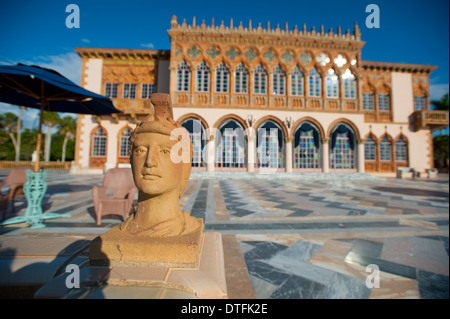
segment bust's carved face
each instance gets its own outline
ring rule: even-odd
[[[157,133],[141,133],[135,135],[131,151],[131,163],[134,181],[137,188],[143,193],[150,196],[155,196],[171,192],[176,190],[179,192],[182,186],[183,176],[183,163],[175,163],[171,160],[170,155],[172,147],[177,141],[171,140],[169,135]]]

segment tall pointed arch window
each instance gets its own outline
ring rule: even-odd
[[[291,95],[296,96],[302,96],[304,95],[303,91],[304,81],[303,73],[301,72],[297,66],[293,69],[293,70],[290,75],[291,77]]]
[[[244,168],[246,164],[245,161],[245,154],[246,144],[244,136],[244,130],[241,124],[233,119],[229,119],[222,123],[219,127],[220,134],[216,140],[216,167],[225,168]]]
[[[127,157],[129,156],[130,142],[131,130],[128,128],[126,128],[122,133],[120,136],[120,145],[119,156],[122,157]]]
[[[92,137],[92,156],[99,157],[105,157],[106,155],[106,150],[107,136],[102,127],[99,127]]]
[[[407,143],[403,137],[401,135],[395,142],[395,158],[396,162],[406,162],[408,161],[407,150]]]
[[[280,66],[278,64],[274,70],[272,77],[272,82],[273,94],[278,95],[284,95],[285,93],[285,82],[286,77],[285,73]]]
[[[329,98],[338,98],[339,96],[339,79],[334,70],[333,69],[329,69],[326,76],[326,97]]]
[[[202,61],[197,68],[196,81],[196,91],[199,92],[208,92],[209,90],[210,75],[210,71],[208,67],[205,63],[206,62]]]
[[[272,120],[267,120],[257,129],[256,144],[257,166],[264,168],[282,168],[284,163],[283,148],[284,135],[282,129],[277,123]]]
[[[380,160],[383,161],[391,161],[392,159],[392,144],[391,142],[385,134],[380,142]]]
[[[229,82],[229,71],[228,69],[222,61],[216,70],[216,92],[220,92],[223,93],[228,92]]]
[[[344,89],[344,98],[353,99],[356,97],[356,82],[355,77],[351,72],[348,68],[342,76]]]
[[[296,130],[294,134],[294,149],[293,156],[294,154],[293,168],[298,169],[320,169],[320,134],[318,129],[312,124],[308,122],[302,122]]]
[[[235,93],[248,93],[248,71],[242,63],[240,63],[236,69],[235,72]]]
[[[266,94],[267,78],[267,73],[263,67],[259,63],[254,72],[254,93],[257,94]]]
[[[355,158],[355,134],[352,128],[345,124],[341,123],[333,128],[331,136],[330,149],[330,169],[356,169]]]
[[[192,143],[193,148],[192,153],[192,164],[191,162],[192,167],[203,167],[205,163],[204,159],[202,158],[205,145],[206,137],[206,131],[204,126],[201,121],[195,118],[189,118],[182,121],[181,124],[187,130]]]
[[[320,75],[315,68],[312,68],[308,76],[308,92],[310,97],[320,97],[321,95],[321,77]]]
[[[368,161],[376,161],[376,144],[372,136],[370,136],[365,140],[364,147],[365,145],[364,151],[365,149],[365,160]]]
[[[177,68],[177,91],[189,91],[190,89],[190,69],[188,65],[183,60]]]

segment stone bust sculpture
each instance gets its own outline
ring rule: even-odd
[[[197,231],[201,224],[201,220],[193,217],[186,212],[181,212],[179,205],[179,199],[188,183],[191,170],[192,145],[182,145],[179,151],[189,151],[189,161],[176,163],[171,158],[171,152],[177,152],[172,147],[177,143],[191,144],[187,131],[179,123],[174,121],[167,94],[156,93],[152,95],[151,100],[155,108],[155,114],[148,117],[138,124],[131,136],[130,160],[135,184],[139,191],[137,211],[133,214],[120,226],[121,230],[140,236],[177,236]],[[178,132],[187,136],[177,136]]]
[[[90,262],[112,261],[149,262],[156,263],[160,262],[172,264],[195,264],[198,260],[198,254],[201,248],[203,232],[203,220],[191,216],[186,212],[180,211],[179,200],[188,183],[191,170],[192,146],[188,133],[179,122],[174,121],[168,94],[153,93],[151,99],[155,112],[138,123],[130,138],[131,143],[130,158],[134,182],[139,191],[137,209],[123,222],[92,241],[90,247]],[[181,153],[188,151],[188,157],[174,162],[173,158],[184,158]]]

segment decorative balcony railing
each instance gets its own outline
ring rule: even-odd
[[[410,117],[411,124],[412,124],[415,130],[419,130],[428,127],[434,130],[442,129],[449,125],[449,111],[431,110],[420,110],[414,112]]]

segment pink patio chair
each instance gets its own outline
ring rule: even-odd
[[[101,225],[101,220],[102,216],[112,214],[121,215],[125,221],[131,210],[135,195],[137,192],[132,175],[131,168],[113,168],[106,171],[102,186],[94,186],[92,190],[94,206],[96,217],[97,225]],[[113,197],[108,197],[106,193],[106,189],[112,189],[114,192]]]
[[[14,214],[15,210],[14,203],[15,197],[24,196],[23,189],[24,184],[27,180],[25,172],[27,170],[33,170],[33,166],[20,166],[12,168],[5,180],[0,183],[0,191],[1,189],[0,198],[0,206],[3,213],[3,219],[6,219],[7,209],[11,201],[12,203],[12,211]],[[9,186],[9,189],[4,191],[3,188]]]

